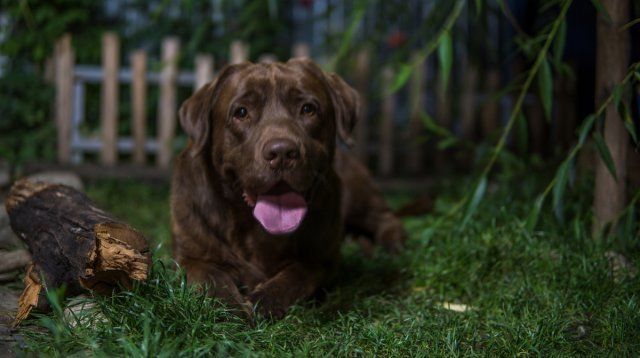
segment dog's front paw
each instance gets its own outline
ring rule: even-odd
[[[258,286],[248,297],[253,304],[255,312],[262,317],[274,320],[278,320],[284,317],[288,310],[289,305],[282,301],[282,297],[270,293]]]

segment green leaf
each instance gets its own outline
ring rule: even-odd
[[[622,99],[623,89],[624,89],[622,85],[620,84],[618,84],[614,87],[613,91],[612,96],[613,94],[613,99],[615,108],[618,108],[620,104]]]
[[[593,137],[595,141],[596,147],[600,156],[604,162],[607,167],[609,171],[617,182],[617,175],[615,166],[610,152],[608,146],[599,131],[594,131]]]
[[[402,87],[406,83],[410,76],[413,70],[412,64],[402,64],[399,69],[398,73],[395,77],[394,81],[387,94],[393,94]]]
[[[629,29],[631,27],[639,23],[640,23],[640,18],[637,18],[633,20],[626,24],[620,28],[620,31],[625,31]]]
[[[566,41],[566,20],[561,23],[559,28],[554,42],[553,50],[554,62],[558,67],[562,62]]]
[[[367,1],[360,1],[356,3],[353,17],[350,22],[340,41],[340,46],[337,53],[333,59],[328,64],[326,69],[329,71],[334,71],[334,70],[340,61],[347,53],[352,47],[352,41],[357,29],[363,18],[365,14],[367,7]]]
[[[445,150],[456,145],[459,141],[456,137],[448,137],[438,142],[437,149],[440,150]]]
[[[596,9],[607,23],[607,24],[611,25],[612,24],[612,20],[608,12],[601,2],[600,0],[591,0],[591,1]]]
[[[634,123],[630,120],[629,121],[625,120],[624,123],[625,128],[626,128],[633,140],[635,145],[638,146],[638,139],[636,129]],[[631,117],[629,117],[627,118],[631,119]]]
[[[437,135],[445,137],[446,136],[450,136],[450,133],[444,128],[436,123],[434,119],[427,113],[423,111],[420,114],[420,118],[426,130]]]
[[[625,220],[624,231],[623,237],[634,237],[635,233],[636,233],[638,220],[636,213],[635,205],[630,205],[627,210],[628,210]]]
[[[587,136],[591,130],[595,121],[597,117],[596,118],[595,114],[590,114],[590,115],[586,117],[580,129],[579,130],[579,137],[578,146],[582,147],[583,146]]]
[[[447,31],[442,33],[438,49],[438,56],[440,65],[441,77],[441,81],[442,91],[446,91],[451,71],[453,58],[453,48],[451,34]]]
[[[545,199],[544,193],[539,195],[536,199],[533,207],[526,220],[525,227],[528,231],[533,231],[537,224],[540,212]]]
[[[481,0],[475,0],[476,14],[477,19],[480,15],[481,15],[483,7],[483,1]]]
[[[621,101],[616,108],[622,120],[625,127],[626,128],[635,144],[638,145],[638,141],[635,124],[634,125],[633,120],[624,102]]]
[[[556,218],[560,223],[564,223],[563,207],[563,203],[564,193],[568,179],[568,172],[570,167],[571,161],[566,161],[561,164],[556,173],[555,182],[553,189],[553,193],[552,202],[553,207]]]
[[[469,203],[464,217],[462,223],[463,228],[468,222],[475,212],[477,208],[485,193],[487,184],[487,178],[484,174],[480,179],[477,184],[472,198]]]
[[[538,85],[540,98],[545,114],[547,121],[551,120],[552,99],[553,95],[553,80],[551,70],[548,62],[545,58],[541,64],[540,69],[538,73]]]

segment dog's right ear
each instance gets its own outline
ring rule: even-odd
[[[213,110],[222,87],[231,75],[241,69],[249,65],[247,62],[242,64],[232,65],[224,67],[213,81],[205,85],[184,102],[180,108],[179,113],[180,124],[191,140],[190,151],[190,155],[194,157],[201,153],[210,143],[213,121]]]

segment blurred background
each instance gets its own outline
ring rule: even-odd
[[[480,173],[488,162],[491,168],[497,158],[501,170],[524,171],[556,168],[579,139],[576,132],[588,115],[598,110],[594,96],[596,71],[596,20],[611,23],[611,17],[599,1],[526,1],[488,0],[484,1],[266,0],[151,0],[53,0],[2,0],[0,14],[0,159],[8,178],[51,167],[68,167],[86,177],[168,178],[171,158],[187,141],[177,124],[177,108],[197,88],[211,79],[225,64],[242,61],[283,61],[296,56],[309,56],[329,71],[336,71],[363,95],[364,117],[356,129],[354,152],[367,164],[383,184],[422,189],[430,180],[448,175]],[[628,65],[639,58],[638,27],[633,20],[640,10],[639,2],[631,0],[625,14],[629,22],[625,27]],[[638,89],[632,77],[624,91],[629,145],[638,125]],[[593,151],[586,147],[572,162],[593,170]],[[637,150],[627,156],[631,181],[636,174]],[[590,146],[607,155],[600,145]]]

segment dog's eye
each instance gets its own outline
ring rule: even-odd
[[[246,118],[248,114],[248,110],[244,107],[240,107],[236,109],[233,114],[233,117],[238,119],[242,119]]]
[[[307,103],[303,105],[301,109],[301,114],[307,116],[311,116],[315,114],[317,110],[316,106],[310,103]]]

